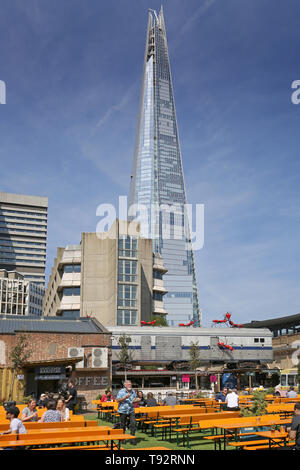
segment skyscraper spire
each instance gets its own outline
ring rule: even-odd
[[[170,326],[176,326],[181,322],[195,321],[195,326],[200,326],[201,322],[193,252],[190,237],[190,231],[185,213],[186,195],[173,89],[166,34],[163,11],[162,6],[159,14],[154,10],[149,10],[140,105],[135,150],[133,169],[131,177],[130,198],[130,205],[136,204],[140,209],[140,218],[142,225],[142,235],[153,239],[154,250],[162,255],[168,272],[164,277],[165,284],[168,294],[164,296],[164,307],[168,313],[167,319]]]

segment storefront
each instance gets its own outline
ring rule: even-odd
[[[24,369],[25,391],[25,396],[32,396],[39,398],[42,393],[48,392],[54,394],[58,393],[63,382],[68,380],[72,375],[72,370],[74,369],[75,365],[78,360],[74,359],[63,359],[65,360],[47,361],[40,363],[27,363]]]

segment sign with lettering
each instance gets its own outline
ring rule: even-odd
[[[41,366],[36,368],[36,373],[40,375],[45,374],[65,374],[65,367],[61,366]]]
[[[93,373],[89,371],[87,372],[83,372],[76,369],[75,386],[79,392],[81,389],[82,391],[91,390],[105,389],[110,385],[110,381],[108,372],[106,371],[101,372],[97,371]]]
[[[41,366],[35,368],[35,380],[62,380],[66,378],[65,366]]]

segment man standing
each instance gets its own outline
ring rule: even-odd
[[[121,426],[125,434],[127,421],[129,418],[130,422],[129,427],[131,435],[135,436],[136,427],[135,412],[134,407],[134,403],[140,401],[132,387],[131,381],[126,380],[124,384],[124,388],[121,389],[118,393],[116,399],[118,403],[118,411],[120,415]],[[138,442],[134,439],[131,443],[134,445]]]
[[[66,407],[75,414],[75,407],[77,403],[77,391],[72,380],[71,379],[68,383],[68,391],[69,395],[65,402]]]

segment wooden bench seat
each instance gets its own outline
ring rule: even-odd
[[[129,450],[139,450],[137,451],[144,450],[169,450],[169,451],[173,450],[165,447],[161,447],[159,446],[158,447],[154,447],[138,448],[134,448]]]
[[[53,451],[60,450],[111,450],[111,447],[106,445],[75,445],[73,446],[68,446],[52,447],[46,448],[48,447],[42,448],[37,448],[31,450],[55,450]],[[116,450],[125,450],[125,449],[121,447],[122,448],[118,449],[118,445],[114,444],[113,447]]]
[[[210,440],[214,442],[214,448],[216,451],[218,443],[220,451],[221,449],[221,441],[224,440],[224,434],[216,434],[218,435],[203,436],[203,439],[208,440]],[[241,433],[237,433],[237,436],[240,438],[246,436],[251,436],[256,434],[256,432],[252,431],[254,432]],[[226,440],[228,440],[233,438],[235,437],[227,434],[226,435]]]
[[[253,446],[246,446],[245,445],[244,450],[267,450],[270,448],[269,445],[255,445]],[[286,442],[286,447],[291,447],[295,445],[295,443],[293,442],[288,442],[287,444]],[[281,448],[285,446],[277,446],[273,444],[272,445],[271,449],[276,448],[274,449],[281,447]]]
[[[234,442],[228,443],[229,446],[236,447],[243,447],[245,451],[246,450],[250,450],[267,449],[269,448],[269,440],[265,439],[260,439],[262,440],[256,440],[244,441]],[[283,443],[282,440],[278,439],[274,439],[274,443],[273,441],[271,447],[277,447],[275,443],[278,443],[278,447],[283,447]],[[295,444],[294,441],[290,441],[286,443],[286,446],[292,446]]]

